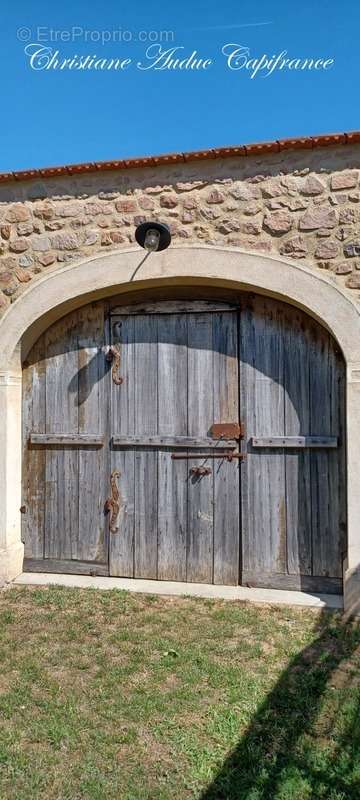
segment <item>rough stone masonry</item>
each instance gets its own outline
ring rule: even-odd
[[[295,261],[299,259],[314,270],[324,270],[347,291],[360,300],[360,189],[359,184],[360,144],[340,145],[306,150],[295,150],[244,157],[218,158],[139,168],[102,170],[72,175],[3,181],[0,185],[0,315],[31,281],[36,281],[41,274],[102,251],[118,251],[134,242],[135,227],[141,222],[152,219],[170,224],[174,242],[237,246],[247,251],[278,255]]]

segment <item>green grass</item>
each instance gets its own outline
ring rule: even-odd
[[[345,623],[335,614],[187,598],[171,599],[112,591],[14,587],[0,594],[0,800],[184,800],[359,800],[360,792],[360,626]]]

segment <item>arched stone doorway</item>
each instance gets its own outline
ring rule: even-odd
[[[92,299],[137,287],[191,284],[251,290],[280,299],[304,310],[330,331],[342,349],[347,369],[347,479],[348,546],[345,567],[345,600],[348,608],[354,607],[358,598],[358,566],[360,562],[360,504],[357,486],[358,463],[360,448],[360,423],[358,411],[360,376],[360,329],[358,309],[354,302],[327,278],[306,268],[282,260],[241,252],[236,249],[224,249],[212,247],[172,248],[164,254],[156,254],[147,259],[132,281],[132,277],[139,264],[139,252],[133,249],[101,258],[94,258],[54,272],[41,279],[23,294],[6,313],[0,323],[1,343],[1,453],[0,473],[3,478],[0,519],[2,574],[8,578],[14,577],[22,568],[22,547],[20,541],[20,508],[21,441],[19,420],[21,415],[21,354],[25,357],[43,330],[70,310]]]
[[[130,577],[340,593],[342,589],[342,564],[346,551],[345,401],[345,371],[342,355],[330,334],[298,308],[259,294],[182,286],[142,292],[108,299],[83,306],[50,326],[35,343],[23,365],[23,513],[22,536],[25,547],[25,570],[72,572]],[[105,516],[106,497],[110,494],[110,515]]]

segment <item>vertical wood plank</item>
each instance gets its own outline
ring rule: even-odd
[[[283,328],[281,306],[271,299],[251,295],[243,304],[240,319],[240,415],[245,424],[247,437],[256,436],[284,435],[283,341]],[[285,476],[283,451],[257,452],[248,445],[248,456],[242,466],[242,559],[243,571],[270,573],[284,573],[286,557]]]
[[[240,521],[239,517],[240,505],[239,490],[240,462],[222,460],[213,462],[214,478],[214,574],[213,579],[215,584],[239,584],[239,553]],[[214,387],[214,422],[239,422],[239,373],[238,350],[238,314],[229,312],[213,314]]]
[[[311,575],[312,562],[310,454],[308,450],[292,451],[284,451],[286,479],[286,518],[287,540],[287,566],[289,574]],[[309,339],[306,320],[302,312],[289,306],[285,308],[284,329],[284,378],[285,400],[285,435],[308,435],[310,428],[310,410],[309,377],[310,371],[309,348]]]
[[[171,456],[171,449],[160,449],[158,456],[158,579],[186,581],[187,500],[188,478],[188,465],[186,461],[172,461]],[[158,435],[187,436],[187,323],[185,314],[158,315]]]
[[[157,516],[158,494],[158,476],[157,472],[158,452],[151,448],[145,447],[135,453],[135,573],[135,577],[140,577],[152,579],[157,579]]]
[[[187,314],[188,334],[188,436],[207,436],[214,419],[214,392],[213,333],[212,314]],[[209,476],[199,477],[189,477],[188,488],[188,535],[187,558],[187,581],[211,583],[213,578],[214,481],[213,473]],[[188,467],[198,466],[201,461],[188,461]],[[212,470],[214,465],[212,461],[210,465]]]
[[[46,372],[45,349],[45,339],[43,334],[33,347],[28,362],[29,366],[23,369],[23,457],[22,472],[23,492],[22,501],[26,508],[26,514],[22,516],[22,537],[26,558],[44,558],[45,498],[45,465],[46,453],[43,448],[29,445],[29,438],[30,432],[45,433],[45,378]]]
[[[312,451],[311,456],[312,517],[313,563],[313,574],[317,576],[341,577],[341,558],[340,547],[341,537],[340,522],[339,461],[339,451]],[[310,386],[311,432],[317,431],[317,435],[339,435],[339,427],[338,410],[339,406],[338,385],[338,373],[333,344],[328,333],[317,325],[312,325],[312,340],[310,370]]]
[[[336,459],[334,459],[336,466],[335,475],[333,479],[332,492],[338,491],[339,499],[339,526],[338,530],[339,542],[338,554],[340,562],[341,578],[343,573],[343,561],[346,557],[347,547],[347,482],[346,478],[347,474],[346,453],[346,368],[342,354],[335,341],[333,341],[333,354],[334,358],[333,381],[333,388],[331,392],[331,398],[332,406],[331,410],[332,420],[332,428],[337,431],[339,445]]]
[[[78,433],[78,408],[77,404],[78,378],[77,311],[50,327],[45,335],[46,349],[46,432],[61,433]],[[78,535],[78,474],[79,452],[71,448],[53,447],[46,451],[46,496],[45,519],[45,558],[72,559],[74,544]]]
[[[110,492],[110,473],[112,469],[118,469],[120,476],[118,480],[120,495],[119,531],[115,534],[110,534],[109,550],[110,554],[110,574],[114,576],[134,577],[134,546],[135,524],[135,451],[127,447],[126,449],[112,448],[111,457],[111,468],[107,476],[107,491]],[[111,317],[111,341],[119,348],[121,355],[120,372],[124,382],[119,386],[113,383],[109,368],[106,381],[111,398],[111,435],[135,435],[135,318],[131,316]]]
[[[157,533],[158,522],[157,518],[158,476],[158,454],[155,449],[145,448],[135,453],[135,577],[157,578]],[[140,435],[157,434],[158,424],[158,315],[140,315],[135,317],[135,425],[136,433]]]
[[[105,435],[108,410],[108,393],[105,389],[104,316],[104,305],[101,303],[87,306],[79,311],[78,342],[79,361],[78,384],[78,393],[79,433],[92,433]],[[104,563],[108,562],[108,528],[104,513],[107,486],[106,479],[108,456],[108,447],[107,441],[105,447],[79,449],[79,520],[78,537],[73,549],[73,558]]]

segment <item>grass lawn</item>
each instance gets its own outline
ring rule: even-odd
[[[360,626],[343,624],[339,615],[312,611],[243,605],[239,603],[182,598],[173,599],[111,591],[16,587],[0,592],[0,800],[186,800],[343,800],[360,797]]]

